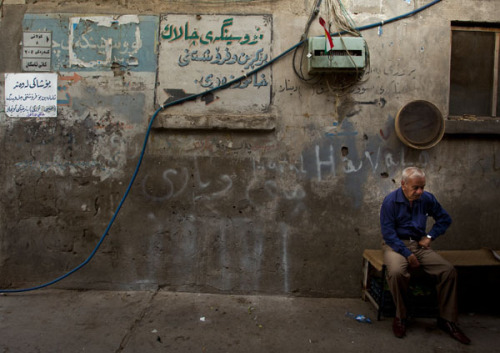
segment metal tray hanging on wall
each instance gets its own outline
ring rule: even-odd
[[[428,149],[440,142],[444,134],[445,128],[445,122],[439,109],[433,104],[424,100],[417,100],[406,104],[398,113],[395,122],[395,128],[398,138],[407,146],[417,149]]]

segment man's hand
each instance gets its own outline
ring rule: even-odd
[[[427,237],[422,237],[420,241],[419,240],[419,244],[422,248],[429,249],[431,244],[431,239]]]
[[[407,259],[411,268],[417,268],[421,265],[420,264],[415,254],[411,254]]]

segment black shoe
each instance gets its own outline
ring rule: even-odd
[[[402,320],[396,317],[394,317],[393,324],[393,331],[394,335],[398,338],[403,338],[406,334],[406,322],[404,319]]]
[[[464,344],[470,344],[470,340],[460,329],[455,323],[445,320],[441,318],[438,318],[437,324],[439,328],[448,333],[452,337],[460,342]]]

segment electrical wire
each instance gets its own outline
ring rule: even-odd
[[[341,0],[326,0],[333,16],[333,22],[336,26],[338,31],[342,33],[346,33],[355,37],[362,37],[361,33],[357,30],[353,20],[351,18],[345,9]],[[369,55],[365,55],[365,64],[366,68],[359,70],[355,62],[344,41],[343,35],[339,33],[339,38],[344,48],[346,48],[345,52],[352,65],[355,69],[355,74],[351,78],[347,80],[347,85],[340,89],[345,90],[350,88],[361,81],[365,73],[369,67]],[[365,41],[365,53],[369,53],[368,46]],[[329,90],[331,91],[330,85],[328,85]]]
[[[306,39],[302,40],[280,54],[268,62],[257,68],[237,78],[222,85],[200,93],[185,97],[169,103],[160,106],[153,114],[148,125],[144,139],[142,148],[133,174],[124,194],[106,228],[92,252],[84,261],[66,273],[50,281],[40,285],[27,288],[15,289],[0,289],[0,293],[17,293],[33,291],[50,286],[70,276],[82,268],[90,262],[95,255],[107,236],[122,207],[130,192],[139,172],[142,163],[153,124],[159,112],[169,107],[189,101],[195,100],[210,93],[227,88],[266,68],[296,49],[305,43]],[[430,3],[419,8],[411,12],[398,16],[386,21],[357,28],[360,31],[373,28],[378,26],[396,21],[403,18],[409,17],[443,0],[435,0]],[[321,4],[321,0],[317,1]]]
[[[296,76],[300,78],[303,81],[312,85],[319,83],[321,79],[314,76],[306,79],[302,71],[302,66],[304,59],[304,46],[300,45],[294,51],[292,61],[292,67]],[[301,37],[301,42],[305,42],[307,40],[307,36],[309,32],[310,27],[312,23],[319,13],[322,1],[323,0],[316,0],[314,5],[313,10],[310,15],[306,24],[305,29]],[[296,61],[297,53],[299,48],[303,48],[300,57],[299,71],[296,66]],[[311,83],[312,80],[315,80],[316,82]]]
[[[385,21],[380,21],[380,22],[364,26],[358,27],[357,30],[361,31],[381,26],[406,18],[410,17],[418,13],[423,11],[428,8],[442,1],[443,0],[434,0],[429,3],[420,7],[420,8],[414,10],[409,12],[392,18]]]
[[[306,39],[311,25],[313,21],[319,13],[322,0],[316,0],[316,2],[311,13],[307,22],[306,25],[304,32],[302,35],[301,40],[302,40]]]
[[[336,27],[338,32],[344,32],[356,36],[361,36],[358,30],[356,30],[354,22],[350,17],[342,4],[341,0],[325,0],[326,4],[328,17],[334,17],[328,20],[330,27],[332,24]]]
[[[336,32],[337,33],[348,33],[355,36],[362,36],[354,27],[355,27],[354,23],[343,6],[341,0],[325,0],[326,16],[328,24],[328,32],[332,33],[332,25],[335,26]],[[299,51],[299,48],[294,51],[292,66],[297,77],[312,86],[336,76],[338,76],[331,73],[328,75],[321,75],[313,74],[308,77],[307,78],[303,71],[303,64],[305,60],[305,51],[304,46],[301,46],[301,48],[299,68],[297,70],[297,55]],[[316,18],[319,12],[321,1],[317,1],[307,23],[306,29],[301,38],[306,38],[312,21]],[[346,52],[354,67],[358,70],[349,52],[347,50]],[[339,37],[345,47],[346,47],[341,34],[338,34]],[[351,85],[359,81],[359,76],[357,73],[356,77],[357,79]],[[327,81],[326,84],[328,88],[331,91],[330,85]],[[346,76],[343,74],[340,78],[345,80]],[[337,89],[342,89],[342,88],[337,85]],[[327,54],[332,55],[333,51]],[[338,81],[336,78],[334,81]]]
[[[429,3],[409,12],[389,19],[384,21],[381,21],[367,25],[353,28],[358,33],[366,30],[383,26],[400,20],[406,18],[413,16],[442,1],[443,0],[434,0]],[[300,70],[297,70],[295,66],[296,61],[295,58],[300,47],[300,45],[295,49],[294,58],[292,63],[294,71],[297,77],[302,81],[306,83],[310,83],[314,79],[316,75],[312,75],[311,77],[306,77],[302,71],[302,61],[304,60],[303,55],[305,50],[302,47],[302,53],[301,57]],[[345,34],[348,34],[349,32],[345,30],[341,30],[330,35],[333,37],[337,36],[340,37]],[[366,46],[367,63],[370,64],[369,57],[369,48]],[[340,90],[346,89],[348,86],[341,86]],[[322,80],[318,79],[312,84],[316,84]],[[301,43],[302,45],[306,43],[306,40],[302,40]],[[342,11],[345,11],[342,4],[341,3]]]

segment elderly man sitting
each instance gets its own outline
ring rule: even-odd
[[[455,268],[430,248],[434,240],[445,232],[451,223],[451,218],[432,194],[424,190],[426,180],[424,172],[418,168],[412,167],[405,169],[402,174],[401,187],[395,190],[385,197],[381,207],[380,216],[381,230],[383,238],[384,261],[387,267],[387,279],[396,307],[396,316],[393,322],[393,331],[396,337],[401,338],[405,336],[407,315],[405,300],[409,284],[410,274],[409,269],[422,267],[424,271],[437,279],[437,289],[439,308],[438,326],[462,343],[469,344],[470,340],[457,326],[458,315],[456,290],[457,286],[457,276]],[[427,219],[430,215],[435,221],[430,231],[426,232]]]

